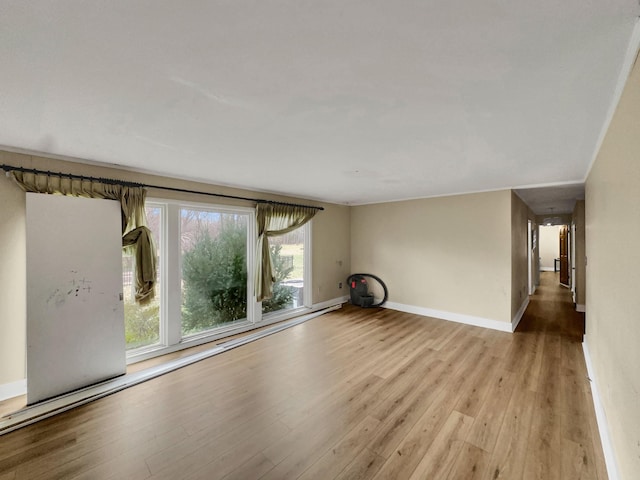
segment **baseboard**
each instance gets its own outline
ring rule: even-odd
[[[27,386],[26,379],[4,384],[0,384],[0,401],[6,400],[12,398],[23,395],[27,394]]]
[[[576,304],[576,311],[579,312],[586,312],[586,305],[582,304]]]
[[[336,305],[342,304],[347,302],[350,296],[344,295],[346,296],[339,297],[326,301],[318,303],[312,305],[311,309],[314,311],[320,310]]]
[[[523,316],[530,301],[529,297],[527,296],[523,302],[520,308],[512,320],[511,325],[511,331],[513,332],[515,331]]]
[[[423,307],[402,304],[388,301],[382,307],[399,311],[451,321],[464,324],[508,332],[512,332],[511,327],[511,323],[480,317],[444,311]]]
[[[598,386],[589,351],[586,336],[582,345],[587,369],[588,377],[591,383],[591,389],[594,405],[599,433],[604,454],[607,471],[609,480],[620,480],[619,476],[612,443],[610,438],[608,424],[603,406],[600,397]]]
[[[551,267],[540,267],[540,271],[551,272],[555,272],[558,271],[553,269],[555,268]]]

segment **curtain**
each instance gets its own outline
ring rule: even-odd
[[[262,301],[271,298],[273,293],[273,284],[275,280],[268,237],[289,233],[307,223],[318,212],[315,208],[264,203],[259,203],[256,209],[257,237],[256,256],[256,267],[255,288],[257,301]]]
[[[123,248],[131,249],[135,257],[136,284],[135,301],[141,304],[147,304],[154,296],[157,268],[156,261],[156,252],[151,233],[148,228],[144,206],[146,194],[146,190],[141,187],[133,187],[103,183],[90,180],[67,177],[56,174],[49,175],[15,171],[11,171],[11,175],[20,187],[26,192],[67,195],[69,196],[118,200],[121,204]]]

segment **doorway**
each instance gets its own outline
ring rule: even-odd
[[[528,294],[531,295],[535,294],[536,287],[539,283],[539,269],[537,253],[538,243],[538,226],[530,220],[528,221],[527,240],[528,244],[527,253],[528,275]]]
[[[569,262],[570,254],[569,247],[570,243],[569,239],[570,235],[569,230],[567,225],[561,225],[559,229],[559,280],[560,284],[566,287],[570,287],[570,279]]]
[[[567,288],[570,288],[572,280],[571,264],[572,256],[571,240],[572,236],[571,231],[568,225],[565,224],[561,225],[541,225],[539,228],[539,243],[540,265],[540,271],[545,272],[555,272],[558,283]]]

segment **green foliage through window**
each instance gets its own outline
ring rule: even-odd
[[[225,222],[217,235],[213,236],[205,228],[198,231],[192,248],[184,253],[182,271],[184,299],[182,313],[182,330],[184,335],[195,333],[228,323],[246,318],[247,298],[246,225],[232,222]],[[273,259],[277,282],[274,286],[274,297],[264,304],[269,311],[279,310],[291,305],[293,294],[291,288],[279,283],[287,279],[293,269],[280,254],[281,246],[274,246],[272,250]]]
[[[127,349],[134,349],[139,347],[156,344],[159,340],[159,301],[156,296],[149,304],[141,306],[132,301],[124,303],[125,323],[125,334]]]
[[[264,313],[276,311],[292,306],[293,296],[293,292],[292,288],[282,284],[283,281],[289,278],[294,269],[292,259],[281,255],[282,245],[270,245],[271,253],[276,281],[273,287],[273,295],[271,299],[263,301],[262,305]]]

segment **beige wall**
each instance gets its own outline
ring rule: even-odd
[[[575,227],[575,250],[573,253],[575,260],[575,268],[574,272],[575,278],[575,304],[583,306],[587,303],[585,301],[586,295],[586,267],[585,262],[586,258],[585,253],[585,200],[578,200],[574,208],[573,217],[573,223]]]
[[[15,382],[25,378],[26,319],[26,246],[25,195],[6,175],[0,175],[0,335],[0,385]],[[0,151],[0,163],[11,163],[17,156]]]
[[[353,207],[351,215],[351,263],[353,271],[371,273],[381,277],[389,288],[391,302],[506,322],[511,322],[511,190],[425,199]]]
[[[312,235],[313,241],[312,245],[313,259],[312,264],[313,286],[313,302],[318,303],[349,295],[345,283],[346,279],[351,272],[350,252],[351,242],[351,233],[350,229],[351,217],[350,207],[325,204],[325,211],[319,214],[314,218],[312,226]],[[342,289],[337,287],[341,281]]]
[[[586,251],[587,255],[586,302],[586,340],[590,353],[620,472],[622,479],[640,479],[640,223],[640,62],[637,62],[628,81],[595,163],[586,181]]]
[[[67,162],[41,157],[0,151],[0,163],[40,169],[114,178],[164,186],[284,201],[309,203],[324,206],[325,210],[317,214],[312,223],[312,303],[319,303],[337,298],[346,294],[345,288],[338,289],[338,282],[344,282],[350,271],[350,207],[306,201],[299,199],[168,178],[92,165]],[[1,176],[0,181],[0,259],[2,265],[0,272],[0,385],[24,379],[25,349],[26,296],[25,285],[25,194],[8,178]],[[204,203],[231,204],[247,206],[251,203],[193,194],[188,194],[149,188],[149,196]]]
[[[511,319],[513,320],[519,310],[528,297],[528,223],[529,219],[533,217],[528,207],[513,191],[511,194]]]

